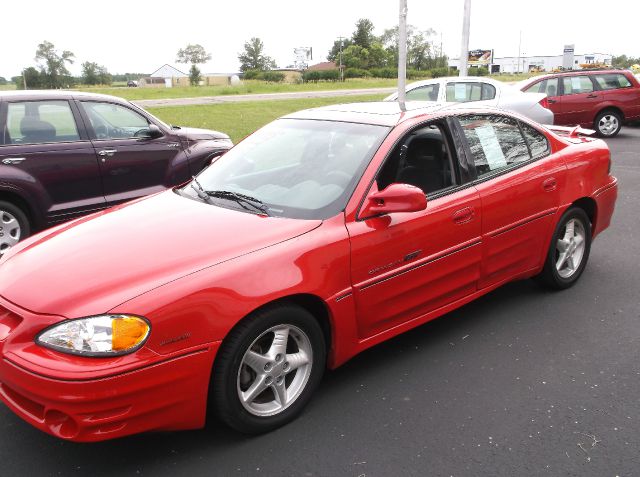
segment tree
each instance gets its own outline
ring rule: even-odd
[[[81,68],[82,66],[82,82],[87,85],[95,85],[99,84],[98,73],[98,64],[94,62],[87,62],[82,63]]]
[[[271,57],[264,55],[264,43],[258,38],[254,37],[244,44],[244,52],[238,54],[238,59],[241,64],[240,69],[243,73],[248,70],[266,70],[276,68],[276,63]]]
[[[335,62],[337,64],[339,64],[339,59],[340,51],[345,49],[351,45],[352,45],[352,41],[349,39],[335,40],[333,45],[327,56],[327,60]]]
[[[69,85],[71,81],[69,72],[66,67],[66,63],[73,64],[75,56],[71,51],[65,50],[60,54],[55,50],[55,46],[52,43],[45,40],[44,42],[39,44],[36,53],[35,60],[39,63],[40,69],[40,73],[44,75],[45,81],[44,86],[51,88],[59,88]],[[27,87],[31,88],[30,83]]]
[[[367,19],[359,19],[356,23],[356,29],[353,33],[352,38],[352,43],[361,47],[365,49],[369,49],[374,42],[376,41],[376,37],[373,33],[374,27],[373,23]]]
[[[201,79],[201,74],[196,65],[205,63],[212,58],[211,54],[206,51],[202,45],[198,44],[189,44],[184,48],[183,48],[178,51],[176,60],[178,63],[191,64],[189,79],[192,86],[198,85]]]

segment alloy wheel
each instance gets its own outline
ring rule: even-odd
[[[556,247],[556,269],[560,277],[567,279],[571,277],[580,267],[585,251],[586,232],[584,226],[580,220],[572,219],[566,223],[562,237],[557,240]]]
[[[0,255],[6,251],[11,247],[15,245],[19,242],[21,235],[21,230],[20,223],[14,215],[4,210],[0,210]]]
[[[600,133],[606,136],[609,136],[613,134],[618,130],[619,126],[619,120],[617,116],[611,114],[607,114],[602,116],[598,122],[598,129]]]

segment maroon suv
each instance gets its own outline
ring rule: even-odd
[[[165,124],[139,107],[117,97],[66,91],[0,92],[0,255],[8,248],[33,232],[64,221],[185,182],[233,145],[227,135],[216,131],[178,127]]]
[[[593,128],[603,137],[612,137],[618,134],[624,122],[640,120],[640,84],[635,76],[628,70],[607,69],[603,70],[581,70],[538,76],[525,81],[518,85],[523,92],[547,93],[549,107],[555,114],[554,124],[567,126],[580,125],[584,127]]]

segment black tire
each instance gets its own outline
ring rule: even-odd
[[[295,419],[308,402],[321,380],[326,364],[326,345],[322,330],[318,322],[310,312],[303,308],[292,304],[282,304],[266,308],[252,314],[237,325],[223,341],[215,362],[209,392],[209,411],[233,429],[246,434],[258,434],[267,432],[282,426]],[[247,406],[262,406],[277,405],[278,400],[275,381],[254,399],[259,403],[242,404],[240,396],[244,379],[254,384],[259,381],[259,376],[244,361],[246,353],[251,349],[265,359],[274,346],[273,342],[263,346],[269,350],[255,348],[264,340],[268,340],[272,328],[283,327],[290,330],[281,369],[277,370],[276,358],[271,361],[272,367],[261,375],[272,373],[274,379],[280,379],[288,390],[293,389],[298,378],[296,397],[283,409],[276,411],[269,415],[257,415],[255,409],[248,409]],[[310,346],[312,357],[309,361],[309,368],[303,365],[285,375],[285,371],[288,366],[287,356]],[[252,379],[250,373],[256,374]]]
[[[30,236],[31,232],[31,227],[27,216],[22,209],[12,203],[5,201],[0,201],[0,255],[10,248],[8,237],[19,240],[22,240]],[[6,227],[10,218],[14,218],[17,221],[19,228],[11,227],[11,231]]]
[[[572,207],[565,212],[560,219],[556,227],[549,245],[544,267],[541,273],[536,277],[539,282],[546,286],[556,290],[560,290],[568,288],[574,285],[580,277],[586,266],[589,257],[591,242],[591,224],[587,215],[583,209],[576,207]],[[568,264],[562,266],[558,270],[558,263],[560,259],[559,241],[566,236],[566,230],[567,224],[572,221],[575,228],[580,228],[575,225],[579,223],[582,228],[581,232],[584,236],[584,249],[580,258],[579,264],[571,269]]]
[[[621,131],[623,120],[621,114],[613,110],[605,110],[598,114],[594,122],[594,127],[600,137],[610,138],[615,136]]]

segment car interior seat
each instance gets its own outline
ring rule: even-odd
[[[547,88],[547,96],[556,96],[556,86],[552,85],[549,85]]]
[[[25,143],[40,143],[51,142],[56,139],[56,129],[54,125],[50,123],[31,116],[26,116],[21,119],[20,126],[21,133],[23,137],[22,142]]]
[[[444,164],[445,160],[444,147],[441,139],[433,138],[415,138],[409,145],[406,157],[405,165],[400,171],[396,180],[398,183],[404,183],[416,186],[422,189],[426,194],[437,191],[445,187],[450,184],[445,184],[445,169]]]

